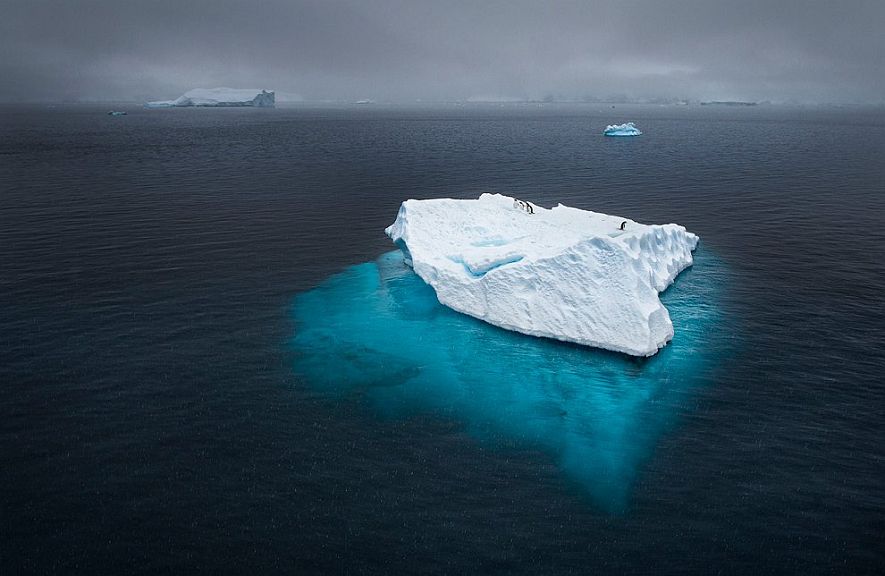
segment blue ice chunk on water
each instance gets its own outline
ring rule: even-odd
[[[295,371],[312,387],[336,398],[358,391],[381,413],[395,417],[430,411],[461,421],[477,440],[492,443],[522,443],[545,450],[554,457],[563,472],[605,510],[618,511],[626,508],[637,472],[650,455],[660,437],[691,399],[691,393],[727,351],[728,341],[721,328],[720,291],[723,269],[701,246],[695,254],[695,268],[683,272],[662,297],[677,331],[673,341],[652,358],[641,359],[506,331],[451,310],[439,304],[432,289],[404,265],[401,252],[386,253],[376,261],[354,266],[295,298],[293,309],[296,331],[291,343],[295,353]]]
[[[643,133],[635,126],[633,122],[628,122],[620,125],[608,125],[604,130],[604,136],[638,136]]]

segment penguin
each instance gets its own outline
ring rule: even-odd
[[[626,227],[627,222],[625,221],[624,220],[621,224],[619,229],[623,231],[624,229],[625,231]]]

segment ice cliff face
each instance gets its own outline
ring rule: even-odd
[[[651,356],[675,334],[669,315],[658,296],[689,265],[699,238],[678,224],[644,225],[628,219],[562,206],[546,209],[505,196],[484,194],[477,200],[432,199],[403,201],[395,222],[385,231],[402,251],[406,261],[425,282],[433,287],[441,304],[505,329],[587,345],[638,356]]]
[[[275,93],[271,91],[248,89],[213,88],[215,89],[195,89],[187,92],[176,100],[147,102],[145,106],[149,108],[190,107],[275,107]]]
[[[643,133],[637,128],[636,128],[633,122],[629,122],[621,125],[608,125],[604,131],[604,135],[609,136],[637,136]]]

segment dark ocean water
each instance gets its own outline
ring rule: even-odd
[[[516,105],[457,107],[130,110],[123,118],[89,106],[0,108],[0,573],[633,573],[860,574],[885,572],[885,129],[883,109],[828,109]],[[696,265],[665,294],[678,334],[670,349],[646,363],[493,331],[434,308],[425,291],[384,254],[393,248],[383,233],[404,198],[474,197],[496,191],[548,206],[560,203],[654,222],[679,222],[702,238]],[[372,317],[349,312],[348,296],[380,279],[397,305],[434,318],[471,369],[471,380],[447,378],[460,364],[433,357],[436,374],[407,389],[403,384],[414,367],[372,364],[355,376],[321,378],[323,361],[335,375],[336,358],[364,361],[359,350],[317,346],[307,332],[373,326]],[[493,361],[473,358],[473,346],[503,358],[513,349],[542,350],[550,373],[588,361],[608,376],[583,388],[579,379],[553,390],[514,376],[512,396]],[[633,120],[646,134],[636,139],[605,139],[604,124]],[[371,337],[387,346],[416,339],[392,329]],[[562,456],[566,440],[583,449],[574,457]],[[338,322],[325,325],[318,311],[328,309]],[[577,435],[555,423],[577,420]],[[680,369],[655,371],[678,358]],[[597,464],[607,449],[614,465]]]

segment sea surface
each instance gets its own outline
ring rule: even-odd
[[[885,569],[885,109],[839,108],[510,104],[506,105],[296,106],[273,109],[125,109],[128,116],[107,116],[108,106],[0,106],[0,574],[142,573],[551,574],[876,574]],[[670,345],[648,361],[506,332],[446,310],[406,267],[383,231],[406,198],[474,198],[484,192],[508,194],[548,207],[561,203],[653,223],[678,222],[701,237],[694,264],[663,295],[677,333]],[[604,138],[605,124],[634,121],[644,134],[636,138]]]

